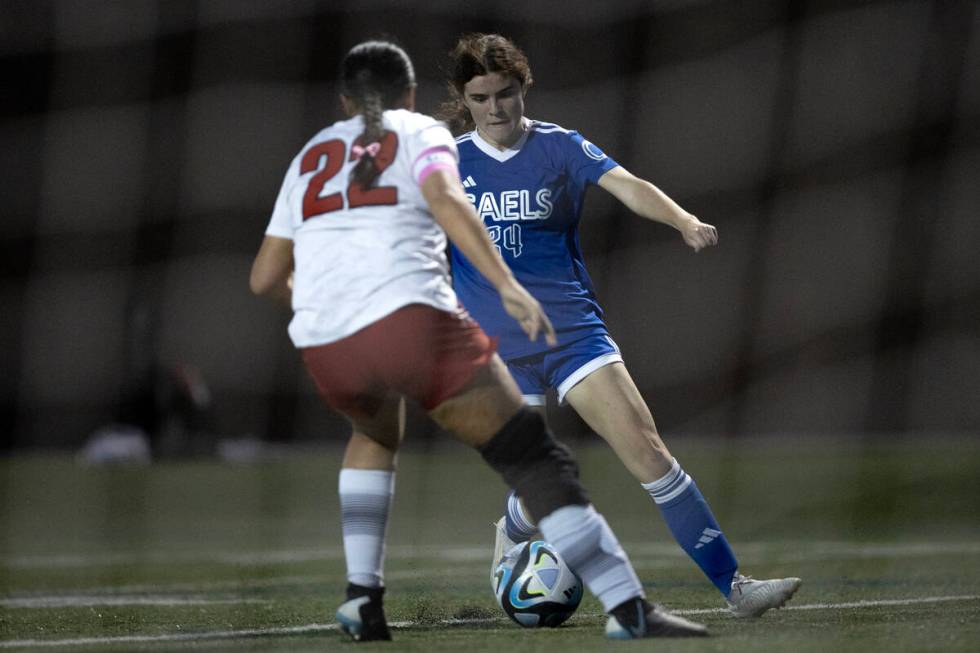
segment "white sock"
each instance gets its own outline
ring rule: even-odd
[[[605,612],[632,598],[644,596],[641,584],[625,552],[605,520],[592,506],[571,505],[560,508],[540,520],[539,525],[543,538],[554,546],[569,566],[577,572],[591,592],[601,601]]]
[[[680,467],[678,460],[673,459],[670,470],[664,476],[650,483],[641,483],[641,485],[648,493],[658,506],[669,502],[685,492],[694,480]]]
[[[511,491],[508,495],[507,499],[505,519],[505,528],[507,536],[516,543],[527,541],[537,534],[538,529],[532,518],[527,514],[515,492]]]
[[[366,587],[379,587],[383,585],[383,568],[385,548],[385,536],[389,510],[394,491],[395,472],[384,470],[341,469],[338,486],[342,517],[342,529],[348,581]]]

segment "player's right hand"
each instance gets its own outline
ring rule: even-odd
[[[546,343],[552,347],[557,345],[557,339],[553,326],[538,302],[528,293],[526,289],[515,280],[511,280],[498,289],[504,307],[507,313],[518,322],[531,341],[536,341],[539,335],[543,333]]]

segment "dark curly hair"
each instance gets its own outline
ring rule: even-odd
[[[463,102],[463,88],[473,77],[496,73],[508,75],[517,80],[526,92],[533,84],[533,78],[528,60],[524,52],[508,39],[498,34],[471,33],[461,37],[449,55],[449,66],[446,72],[447,76],[449,99],[440,106],[437,117],[446,122],[454,134],[474,129],[472,117]]]

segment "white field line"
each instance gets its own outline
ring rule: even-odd
[[[111,637],[91,637],[55,640],[35,639],[0,641],[0,648],[61,647],[101,645],[207,640],[212,639],[227,639],[281,635],[279,636],[313,633],[339,629],[336,624],[312,624],[304,626],[258,629],[249,629],[205,632],[201,633],[179,633],[163,635],[135,635]]]
[[[905,606],[933,603],[954,602],[980,600],[980,595],[955,595],[949,596],[922,597],[903,599],[862,600],[850,602],[805,604],[784,606],[781,610],[820,610],[853,609],[872,607]],[[682,615],[693,615],[719,613],[728,613],[727,607],[706,609],[671,610],[671,612]]]
[[[82,588],[67,590],[50,590],[42,594],[38,592],[13,592],[0,599],[0,606],[18,607],[7,603],[13,601],[36,601],[39,608],[46,601],[56,608],[59,601],[73,601],[83,597],[92,597],[92,605],[105,605],[104,595],[135,603],[134,595],[170,593],[197,594],[207,592],[239,591],[244,589],[336,583],[336,574],[301,574],[266,578],[200,582],[148,583]],[[885,557],[903,557],[980,554],[980,543],[944,543],[860,544],[841,542],[814,542],[801,545],[795,553],[765,554],[774,547],[760,543],[742,543],[737,547],[743,563],[757,558],[770,565],[843,559]],[[482,569],[489,556],[489,547],[445,547],[443,560],[434,565],[414,565],[409,569],[392,569],[385,574],[388,580],[412,580],[444,570],[444,560],[455,560],[454,568],[458,571]],[[686,563],[686,557],[677,545],[645,543],[626,545],[637,572],[675,567],[678,561]],[[334,551],[324,550],[318,559],[312,552],[277,552],[264,557],[271,560],[298,559],[310,560],[332,558]],[[106,563],[103,556],[72,556],[72,567],[98,567]],[[410,552],[432,552],[434,559],[438,549],[433,547],[395,547],[398,559],[411,559]],[[31,557],[30,567],[45,568],[42,556]],[[230,554],[226,559],[243,560],[240,554]],[[255,560],[262,558],[262,554],[248,554],[248,559]],[[185,559],[181,556],[168,558],[171,562]],[[54,556],[56,560],[64,561],[65,556]],[[342,551],[338,551],[338,560],[342,558]],[[215,553],[210,559],[222,557]]]
[[[218,581],[158,583],[151,584],[145,583],[111,586],[92,587],[69,590],[50,590],[44,593],[36,591],[9,593],[5,599],[26,599],[47,597],[78,596],[90,596],[94,597],[111,596],[144,595],[156,593],[177,593],[192,594],[262,588],[318,585],[323,584],[336,584],[340,577],[336,574],[278,576],[276,577]],[[437,571],[434,567],[421,570],[413,578]],[[392,578],[392,573],[386,573],[384,578]]]
[[[262,552],[191,552],[184,554],[156,552],[107,554],[61,554],[0,557],[0,566],[16,569],[82,568],[113,565],[194,563],[235,565],[239,566],[317,562],[343,559],[343,549],[339,547],[325,547],[320,549]],[[792,544],[796,552],[786,552],[787,543],[736,543],[740,557],[747,559],[763,557],[767,563],[855,558],[882,558],[915,556],[980,554],[980,542],[965,542],[855,543],[835,541],[812,541]],[[481,546],[388,546],[386,557],[390,560],[429,558],[447,562],[472,562],[487,559],[490,545]],[[684,553],[675,543],[624,543],[624,547],[632,558],[648,557],[684,558]]]
[[[70,590],[57,590],[45,592],[14,592],[0,599],[0,607],[62,607],[61,602],[85,600],[90,601],[87,605],[108,605],[110,600],[118,600],[117,604],[136,603],[135,597],[164,593],[202,594],[209,592],[221,592],[280,587],[328,585],[338,583],[337,574],[307,574],[267,578],[201,582],[195,583],[183,582],[92,587]],[[386,580],[414,580],[445,571],[445,565],[440,565],[385,572]],[[455,571],[475,571],[485,566],[482,562],[468,565],[453,565]],[[169,595],[163,595],[160,600],[181,600]]]
[[[266,604],[268,600],[235,597],[221,598],[208,598],[169,596],[137,595],[81,595],[42,596],[9,598],[0,599],[0,608],[28,608],[32,609],[45,608],[119,606],[165,606],[170,607],[194,605],[223,604]]]
[[[926,603],[933,603],[967,601],[980,600],[980,595],[959,595],[953,596],[927,597],[916,599],[900,599],[869,601],[865,600],[835,604],[804,604],[797,606],[791,606],[782,609],[799,610],[842,609],[850,609],[870,607],[905,606]]]
[[[0,607],[63,607],[58,602],[82,599],[91,600],[91,605],[108,605],[107,597],[123,602],[136,603],[130,597],[134,596],[143,597],[154,594],[167,593],[200,594],[210,592],[221,592],[268,588],[335,584],[339,581],[337,574],[306,574],[262,578],[199,582],[149,583],[93,587],[69,590],[50,590],[46,592],[12,592],[0,598]],[[385,573],[386,580],[414,580],[445,571],[445,565],[416,566],[411,569],[390,571]],[[482,570],[485,566],[484,561],[463,565],[457,564],[452,567],[456,572]],[[162,595],[161,600],[174,597]]]
[[[337,624],[309,624],[303,626],[257,629],[248,629],[160,635],[137,635],[110,637],[93,637],[53,640],[35,639],[0,641],[0,648],[63,647],[136,643],[148,643],[218,639],[229,639],[255,637],[282,636],[334,631],[338,630]],[[980,595],[961,595],[912,598],[907,599],[797,605],[783,608],[787,610],[831,610],[891,606],[902,606],[932,603],[980,600]],[[441,625],[460,625],[505,622],[505,617],[484,619],[442,620]],[[681,615],[691,615],[728,612],[723,608],[697,610],[677,610],[672,612]],[[403,621],[389,623],[392,628],[407,629],[419,626],[416,622]],[[594,618],[601,615],[586,615]]]

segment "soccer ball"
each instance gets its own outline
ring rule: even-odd
[[[499,605],[510,618],[521,626],[529,628],[545,627],[556,627],[564,622],[575,612],[583,597],[583,585],[581,579],[564,561],[552,545],[540,540],[520,543],[507,553],[496,568],[494,578],[494,592]]]

